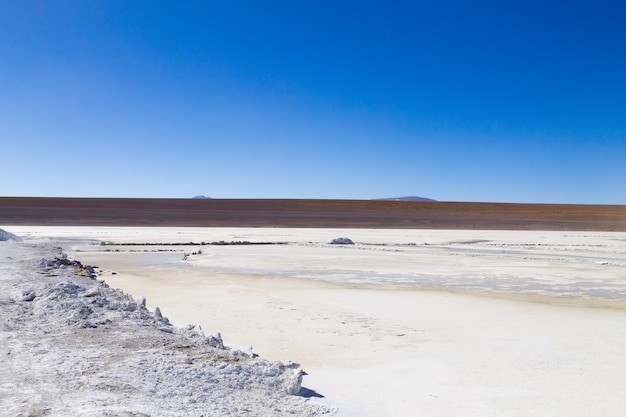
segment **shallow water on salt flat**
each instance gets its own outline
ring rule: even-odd
[[[84,251],[106,251],[119,262],[126,262],[130,265],[159,265],[174,268],[198,268],[207,272],[207,278],[212,272],[285,277],[326,281],[350,285],[376,285],[465,291],[478,291],[626,301],[626,233],[591,232],[495,231],[320,229],[186,228],[161,228],[145,230],[138,228],[77,228],[51,229],[22,228],[20,235],[33,238],[39,235],[64,233],[68,238],[80,237],[92,239],[96,244],[79,247]],[[228,242],[238,241],[280,243],[267,245],[212,245],[180,246],[187,242],[213,242],[222,240]],[[340,236],[352,238],[356,245],[329,245],[329,241]],[[202,253],[183,260],[183,253],[191,253],[200,249]],[[98,246],[97,239],[110,241],[111,246]],[[153,243],[170,243],[161,247]],[[139,243],[152,243],[145,247]]]

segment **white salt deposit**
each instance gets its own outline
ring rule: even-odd
[[[86,267],[64,257],[53,242],[12,245],[0,242],[0,410],[0,414],[10,416],[99,416],[122,415],[163,416],[318,416],[331,414],[333,409],[297,395],[301,389],[302,372],[298,364],[263,360],[251,354],[252,347],[237,350],[225,348],[219,335],[206,338],[199,326],[175,327],[159,311],[152,313],[145,307],[145,300],[138,300],[97,280]]]
[[[21,238],[12,233],[6,231],[2,229],[0,229],[0,242],[6,241],[21,242],[22,240]]]
[[[396,230],[146,228],[10,228],[15,233],[33,240],[54,236],[73,249],[72,257],[99,265],[102,276],[113,286],[122,288],[138,298],[146,295],[151,312],[158,305],[175,326],[197,323],[210,333],[220,330],[209,343],[218,347],[224,339],[232,346],[254,345],[254,350],[236,353],[251,361],[250,354],[273,360],[294,359],[305,369],[304,386],[325,396],[314,401],[339,407],[335,417],[377,417],[423,415],[431,417],[527,416],[578,417],[593,415],[621,417],[626,406],[622,391],[626,383],[626,338],[620,331],[626,322],[626,237],[625,233]],[[204,245],[201,253],[183,258],[183,253],[197,253],[201,242],[269,242],[273,245]],[[339,235],[350,236],[355,245],[329,245]],[[27,295],[22,288],[11,296],[14,300]],[[77,242],[76,238],[90,238],[95,244]]]

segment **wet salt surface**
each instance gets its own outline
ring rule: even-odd
[[[499,294],[532,295],[589,300],[595,305],[602,305],[605,300],[612,306],[619,306],[620,300],[626,300],[626,241],[620,238],[622,234],[607,234],[590,238],[588,246],[577,241],[571,244],[553,243],[532,244],[515,241],[526,236],[506,233],[506,241],[480,240],[432,244],[375,243],[361,242],[354,245],[331,245],[324,242],[289,242],[279,245],[185,246],[108,246],[104,249],[97,246],[81,246],[79,251],[105,251],[121,262],[128,256],[129,265],[160,266],[177,269],[193,267],[212,273],[221,273],[270,276],[320,281],[350,285],[376,285],[388,287],[480,292]],[[199,249],[202,253],[182,259],[184,253],[191,254]],[[564,238],[553,232],[552,240]]]
[[[360,284],[441,289],[463,290],[575,297],[589,297],[605,299],[626,299],[626,245],[623,241],[616,244],[610,240],[611,245],[570,246],[566,245],[536,245],[520,251],[519,244],[501,244],[496,248],[486,247],[486,242],[442,245],[404,246],[358,244],[353,246],[332,247],[324,245],[304,245],[295,243],[281,249],[280,255],[271,248],[232,247],[206,250],[208,254],[193,258],[189,264],[199,268],[226,273],[272,275],[355,285]]]

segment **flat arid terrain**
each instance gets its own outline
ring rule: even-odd
[[[385,201],[375,200],[310,200],[296,199],[290,200],[264,199],[124,199],[0,197],[0,224],[11,225],[118,226],[207,227],[272,227],[449,229],[504,230],[577,230],[626,231],[626,206],[596,205],[526,204],[446,202]]]
[[[129,300],[146,298],[146,311],[160,310],[181,333],[193,323],[210,335],[220,331],[224,344],[232,347],[252,345],[252,351],[268,361],[297,361],[306,373],[302,381],[308,396],[292,397],[277,393],[267,399],[286,413],[291,403],[295,415],[315,415],[332,409],[337,417],[408,415],[481,417],[487,415],[511,417],[538,415],[564,417],[596,415],[622,417],[626,403],[620,390],[626,385],[626,339],[620,331],[626,322],[626,235],[621,232],[585,231],[520,231],[482,230],[152,227],[59,227],[2,225],[25,242],[45,242],[65,248],[71,258],[98,267],[97,278],[132,295]],[[158,389],[156,400],[183,403],[183,399],[167,396],[164,386],[173,390],[176,384],[161,373],[155,383],[144,375],[139,382],[117,368],[124,383],[106,384],[107,408],[156,415],[149,406],[151,393],[140,389],[147,385]],[[267,405],[255,409],[245,392],[238,392],[241,403],[231,401],[207,415],[267,415]],[[192,398],[212,398],[190,387],[202,387],[202,379],[191,384],[184,371],[175,371],[189,387],[178,391]],[[348,237],[354,244],[330,244],[337,237]],[[97,398],[99,385],[81,388]],[[203,410],[201,401],[195,405],[185,403],[188,410]],[[148,356],[150,367],[161,363]],[[124,336],[111,333],[109,341]],[[40,405],[51,399],[37,397]],[[99,361],[88,369],[97,372]],[[32,341],[36,353],[43,348]],[[147,349],[152,356],[165,354]],[[58,381],[64,374],[54,371]],[[93,331],[105,332],[104,325]]]
[[[7,230],[0,245],[0,309],[3,313],[0,390],[0,405],[14,415],[173,415],[248,416],[291,415],[303,416],[376,417],[413,415],[470,417],[548,415],[552,417],[622,416],[626,405],[621,390],[626,384],[626,338],[620,331],[626,323],[626,208],[622,206],[593,206],[326,200],[191,200],[0,198],[0,228]],[[84,265],[97,265],[90,277],[83,277]],[[54,261],[52,254],[63,251],[69,257]]]

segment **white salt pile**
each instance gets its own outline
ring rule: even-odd
[[[206,338],[199,326],[176,328],[162,314],[147,311],[144,300],[137,300],[97,279],[93,268],[68,259],[49,243],[10,245],[3,242],[0,246],[0,364],[0,405],[3,415],[19,416],[34,415],[83,416],[137,415],[146,416],[320,416],[332,414],[333,409],[300,395],[302,371],[296,363],[268,361],[257,358],[250,349],[236,350],[225,347],[219,333]],[[7,231],[3,233],[4,240],[15,240]]]
[[[21,242],[22,240],[21,238],[12,233],[6,231],[2,229],[0,229],[0,241],[8,241]]]

